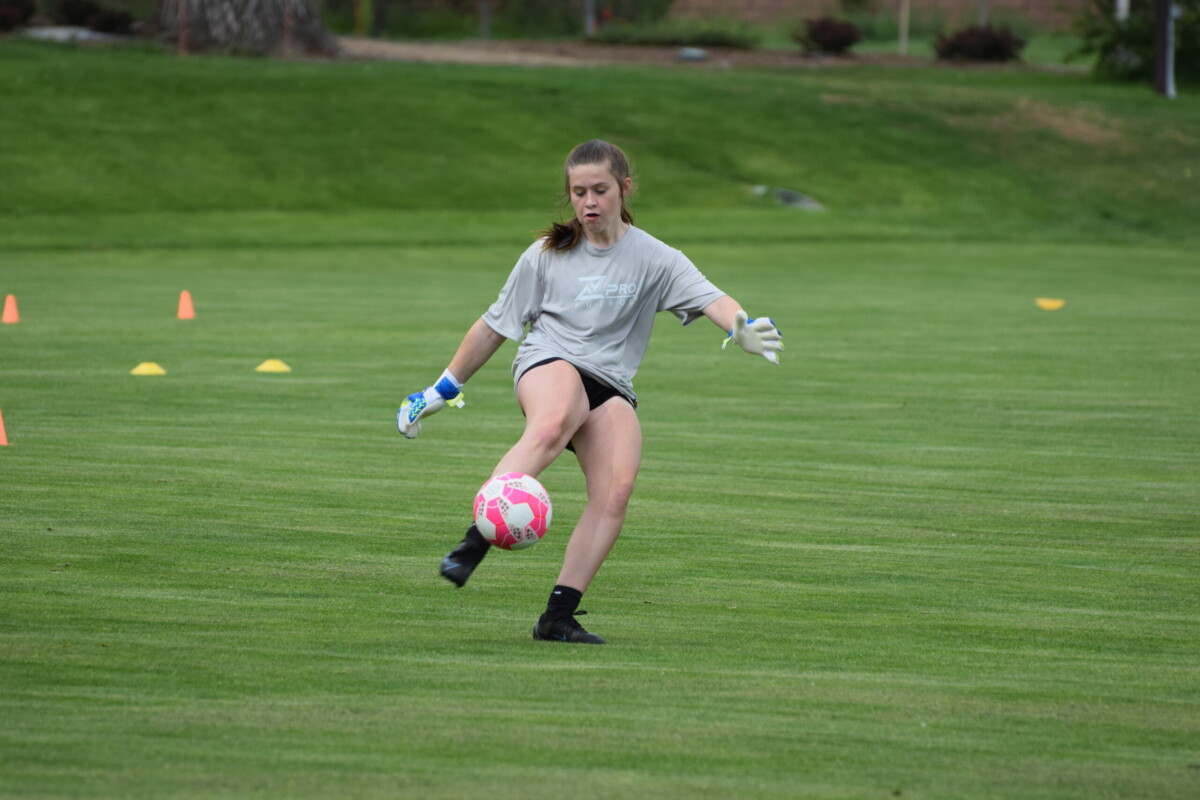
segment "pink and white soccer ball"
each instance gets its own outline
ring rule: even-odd
[[[496,546],[508,550],[519,550],[533,546],[542,538],[551,523],[552,507],[548,493],[541,483],[532,476],[518,472],[510,472],[491,478],[480,489],[475,498],[474,505],[475,524],[483,537]]]

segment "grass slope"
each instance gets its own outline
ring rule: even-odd
[[[1190,148],[1149,150],[1196,134],[1194,101],[1165,105],[1130,90],[1023,72],[611,73],[222,61],[63,50],[0,42],[2,158],[0,292],[19,296],[22,322],[0,329],[0,405],[12,444],[0,451],[0,797],[554,797],[669,797],[1185,798],[1200,789],[1197,696],[1200,470],[1197,285]],[[504,351],[470,383],[468,408],[439,415],[416,443],[390,433],[395,401],[440,370],[466,325],[491,300],[516,252],[551,210],[560,151],[593,132],[627,141],[645,176],[640,220],[689,254],[715,282],[779,320],[790,345],[781,369],[718,348],[719,331],[662,322],[638,381],[647,453],[627,532],[585,601],[606,648],[541,646],[527,638],[584,497],[579,471],[565,458],[543,475],[556,500],[556,530],[532,552],[491,555],[469,587],[455,592],[432,572],[461,527],[471,492],[519,430]],[[1128,151],[1079,143],[1022,115],[1042,104],[1112,121]],[[800,216],[751,197],[752,183],[788,184],[829,201],[826,215]],[[252,371],[266,357],[284,358],[296,371],[272,377]],[[182,288],[196,297],[197,320],[173,319]],[[127,376],[142,359],[162,363],[165,378]],[[1066,297],[1063,311],[1037,310],[1040,295]]]
[[[554,208],[558,153],[595,134],[626,144],[650,184],[640,208],[754,208],[764,203],[748,190],[755,185],[781,186],[810,193],[844,217],[973,228],[993,235],[1006,226],[1037,224],[1083,236],[1194,231],[1200,208],[1195,182],[1200,106],[1192,96],[1167,104],[1142,87],[1102,87],[1081,76],[1014,71],[800,69],[774,73],[673,70],[583,72],[356,63],[334,65],[174,59],[155,54],[70,52],[10,41],[0,48],[0,90],[6,99],[0,134],[11,145],[0,152],[0,211],[8,215],[204,212],[272,209],[331,212],[364,209],[475,211]]]

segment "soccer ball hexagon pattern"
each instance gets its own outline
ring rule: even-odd
[[[495,546],[508,550],[524,549],[538,543],[551,523],[552,507],[548,493],[541,483],[532,476],[517,472],[510,472],[491,478],[480,489],[475,498],[474,505],[475,524],[482,536]]]

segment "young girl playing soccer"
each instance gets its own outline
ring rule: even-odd
[[[516,395],[526,420],[523,434],[491,473],[522,472],[536,477],[566,449],[574,451],[586,479],[587,503],[566,547],[562,568],[545,610],[532,630],[534,639],[599,644],[605,640],[585,630],[575,618],[579,602],[620,534],[640,464],[642,441],[632,380],[643,358],[656,312],[671,311],[686,325],[705,315],[744,350],[777,364],[782,339],[770,318],[749,319],[738,303],[707,280],[686,256],[634,226],[625,202],[634,189],[628,160],[619,147],[596,139],[573,148],[565,163],[565,185],[575,218],[554,225],[521,256],[494,304],[469,329],[445,372],[433,386],[409,396],[398,412],[398,430],[409,439],[420,435],[422,419],[449,405],[462,405],[462,387],[508,338],[520,343],[513,366]],[[441,561],[440,574],[461,588],[491,547],[472,524],[460,544]]]

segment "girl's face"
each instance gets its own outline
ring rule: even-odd
[[[622,196],[632,189],[632,178],[618,180],[607,164],[583,164],[568,169],[568,191],[576,217],[583,227],[584,233],[591,242],[610,243],[623,233],[624,224],[621,218]]]

